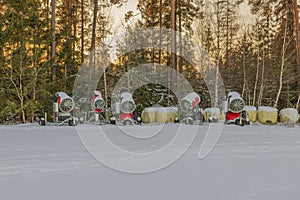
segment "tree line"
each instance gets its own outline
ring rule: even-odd
[[[240,92],[248,105],[260,106],[267,105],[279,108],[294,107],[299,109],[300,68],[297,40],[299,22],[296,17],[298,8],[295,0],[248,0],[252,15],[251,20],[241,18],[240,7],[242,0],[151,0],[145,1],[139,0],[137,5],[138,15],[131,11],[126,13],[122,22],[122,28],[129,32],[137,28],[155,27],[171,29],[194,38],[198,41],[214,61],[222,76],[226,89]],[[57,91],[64,91],[71,95],[76,75],[82,63],[91,58],[89,53],[107,37],[113,34],[114,17],[110,10],[112,6],[121,7],[127,1],[123,0],[12,0],[4,0],[0,7],[0,68],[2,75],[0,79],[0,123],[9,122],[33,122],[37,114],[43,112],[52,113],[52,104],[53,94]],[[154,63],[169,65],[181,72],[190,82],[196,92],[203,96],[202,107],[210,106],[209,93],[207,86],[193,64],[182,58],[191,54],[190,49],[182,49],[184,45],[176,48],[177,57],[160,49],[152,48],[138,50],[119,56],[117,62],[112,63],[99,83],[99,90],[104,93],[107,86],[107,100],[111,98],[110,93],[121,76],[129,69],[141,64]],[[136,91],[134,96],[140,110],[159,101],[161,105],[175,105],[176,101],[170,90],[159,85],[149,84]],[[118,45],[120,52],[128,47],[135,38],[125,35],[123,39]],[[172,48],[172,41],[160,44]],[[152,37],[165,41],[169,39],[153,35]],[[186,42],[180,37],[175,39],[181,43]]]

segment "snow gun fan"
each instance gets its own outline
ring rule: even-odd
[[[97,122],[98,122],[100,118],[101,112],[103,112],[105,106],[105,102],[103,98],[102,97],[101,93],[98,91],[94,91],[91,96],[91,108],[94,113],[96,123]]]
[[[241,97],[239,93],[235,92],[229,92],[228,95],[227,104],[228,102],[228,110],[226,114],[226,122],[227,124],[231,124],[231,123],[243,126],[246,124],[248,124],[248,120],[246,119],[245,104],[244,100]]]
[[[103,98],[102,97],[101,93],[98,91],[94,91],[92,95],[91,102],[91,107],[94,112],[102,112],[105,106],[105,102]]]
[[[56,123],[60,123],[69,122],[67,123],[71,126],[76,124],[75,120],[76,119],[72,117],[72,112],[75,106],[74,100],[64,92],[56,92],[54,97],[53,110],[53,121]]]
[[[229,106],[229,111],[230,111],[234,113],[240,113],[244,110],[245,106],[244,100],[240,97],[239,93],[235,92],[231,92],[228,94]]]
[[[130,125],[134,122],[133,115],[134,110],[135,112],[136,106],[131,93],[127,92],[122,92],[120,96],[120,103],[118,104],[120,107],[120,118],[123,125]]]
[[[199,105],[200,101],[201,100],[199,95],[197,93],[193,92],[188,94],[180,101],[180,107],[183,113],[184,117],[184,121],[189,124],[193,124],[194,120],[198,120],[201,118],[200,115],[201,112],[200,111]]]

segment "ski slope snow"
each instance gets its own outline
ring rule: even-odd
[[[90,154],[82,143],[75,127],[64,126],[60,127],[31,125],[27,124],[15,126],[0,126],[0,199],[7,200],[80,200],[109,199],[136,200],[180,200],[184,199],[191,200],[205,199],[210,200],[280,200],[284,199],[293,200],[298,200],[300,195],[300,127],[289,128],[278,125],[274,126],[252,125],[244,127],[234,126],[225,126],[217,144],[209,156],[202,160],[197,157],[209,124],[200,125],[195,139],[192,145],[178,161],[168,167],[155,172],[136,175],[117,171],[103,165]],[[120,147],[129,151],[146,152],[159,148],[174,136],[174,129],[176,125],[165,125],[158,135],[153,135],[149,144],[145,138],[139,140],[122,134],[122,130],[116,126],[107,125],[103,126],[112,141],[118,141]],[[132,127],[124,129],[144,132],[158,127],[152,126]]]

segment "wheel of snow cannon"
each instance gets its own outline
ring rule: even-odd
[[[249,119],[245,119],[247,120],[243,120],[245,121],[245,125],[250,125],[250,120]]]
[[[211,123],[216,123],[217,122],[217,118],[213,116],[211,117],[209,117],[208,122]]]
[[[186,124],[188,124],[192,125],[194,122],[194,121],[191,117],[187,117],[186,120]]]
[[[79,120],[80,125],[81,124],[84,124],[84,118],[82,116]]]
[[[132,125],[132,120],[130,119],[126,119],[123,121],[123,125]]]
[[[180,122],[179,118],[175,117],[174,120],[174,122],[175,124]]]
[[[242,119],[243,120],[245,125],[250,125],[250,121],[247,117],[247,115],[246,111],[242,111],[241,115]]]
[[[39,123],[40,126],[45,126],[46,124],[46,122],[44,118],[41,118],[38,123]]]
[[[115,125],[116,125],[116,118],[115,117],[111,117],[110,120],[110,124]]]
[[[71,126],[75,126],[76,124],[75,120],[76,119],[72,118],[68,120],[68,125]]]
[[[237,119],[236,118],[235,124],[240,126],[244,126],[245,124],[245,120],[244,120],[241,118]]]
[[[245,121],[247,117],[247,115],[246,111],[242,111],[241,114],[242,117]]]
[[[141,125],[142,124],[142,120],[141,117],[138,116],[136,119],[136,123],[137,125]]]

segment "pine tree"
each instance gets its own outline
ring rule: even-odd
[[[47,57],[49,32],[47,31],[48,25],[44,10],[40,10],[41,6],[40,1],[34,0],[21,1],[15,0],[7,2],[7,8],[3,14],[2,19],[3,29],[1,29],[1,38],[3,38],[1,46],[1,69],[4,74],[4,81],[7,85],[6,96],[6,111],[20,114],[20,119],[24,124],[29,118],[30,122],[34,120],[34,113],[38,110],[40,106],[39,102],[41,95],[46,93],[41,92],[40,84],[44,85],[41,80],[45,80],[45,72],[49,70],[47,63]]]
[[[297,75],[296,50],[296,41],[294,35],[295,32],[294,27],[294,21],[289,19],[293,19],[293,7],[292,0],[280,0],[278,4],[275,7],[275,16],[278,23],[278,28],[276,31],[274,45],[277,52],[274,52],[274,54],[277,58],[276,60],[277,72],[275,76],[279,77],[280,73],[280,69],[282,66],[284,71],[283,78],[283,83],[279,83],[278,78],[274,80],[278,80],[276,84],[279,88],[283,87],[279,97],[280,101],[279,105],[282,107],[286,105],[289,106],[295,106],[297,102],[298,97],[299,87],[297,90]],[[291,98],[288,97],[291,96]]]

